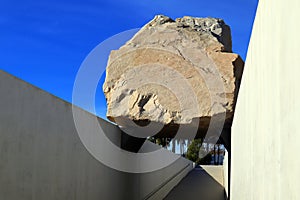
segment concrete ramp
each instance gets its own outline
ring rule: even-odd
[[[223,180],[223,176],[222,172],[223,172],[222,166],[202,166],[196,168],[188,174],[188,176],[183,179],[168,195],[164,200],[185,200],[183,199],[191,200],[195,199],[208,200],[225,200],[227,199],[224,188],[222,184]]]
[[[77,133],[72,114],[72,105],[54,96],[16,78],[0,70],[0,200],[7,200],[89,200],[109,200],[162,199],[192,168],[192,163],[182,157],[172,164],[157,171],[146,173],[130,173],[118,171],[103,164],[94,158],[83,145]],[[75,108],[87,124],[91,120],[98,120],[109,140],[117,146],[121,146],[121,132],[119,128],[79,108]],[[158,146],[146,143],[149,152]],[[104,152],[108,157],[111,152]]]

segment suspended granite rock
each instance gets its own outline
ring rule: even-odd
[[[184,126],[186,135],[190,128],[197,131],[197,137],[204,137],[209,127],[218,134],[222,129],[230,128],[233,117],[234,109],[243,70],[244,63],[240,57],[232,52],[232,47],[230,27],[225,24],[223,20],[214,18],[201,18],[185,17],[174,20],[166,16],[158,15],[141,29],[135,36],[119,49],[111,52],[108,62],[105,82],[103,86],[103,90],[107,100],[107,115],[108,119],[127,129],[136,125],[145,126],[151,122],[161,124],[161,129],[157,132],[160,137],[173,137],[180,126]]]

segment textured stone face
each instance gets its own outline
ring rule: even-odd
[[[244,63],[237,54],[232,53],[230,28],[221,19],[209,18],[199,18],[185,17],[173,20],[168,17],[159,15],[146,25],[130,40],[118,50],[111,52],[108,63],[105,82],[103,88],[107,101],[108,109],[106,117],[124,127],[129,127],[133,125],[127,122],[131,120],[139,124],[149,121],[161,124],[166,127],[160,134],[167,137],[171,136],[175,129],[180,125],[196,127],[199,133],[206,131],[213,117],[215,123],[226,127],[230,126],[233,116],[234,108]]]

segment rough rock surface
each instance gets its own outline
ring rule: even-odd
[[[198,127],[198,134],[205,135],[212,118],[215,117],[214,122],[228,128],[231,124],[240,81],[244,64],[241,58],[236,54],[232,53],[232,45],[230,28],[221,19],[211,18],[201,18],[185,17],[174,20],[166,16],[158,15],[141,29],[135,36],[119,49],[111,52],[108,62],[106,78],[103,88],[108,104],[107,116],[110,120],[124,127],[133,125],[127,122],[131,120],[140,125],[150,121],[164,125],[163,129],[159,134],[166,137],[172,136],[179,125]]]

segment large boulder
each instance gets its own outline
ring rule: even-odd
[[[244,63],[240,57],[232,52],[232,47],[230,27],[225,24],[223,20],[214,18],[201,18],[185,17],[174,20],[166,16],[158,15],[141,29],[135,36],[119,49],[111,52],[106,71],[106,78],[103,88],[107,101],[107,118],[125,128],[129,128],[136,124],[144,126],[150,122],[161,124],[163,128],[158,132],[158,136],[167,137],[174,137],[179,126],[192,127],[197,133],[198,137],[204,137],[210,125],[217,132],[221,130],[230,128],[233,117],[234,109],[243,70]]]

